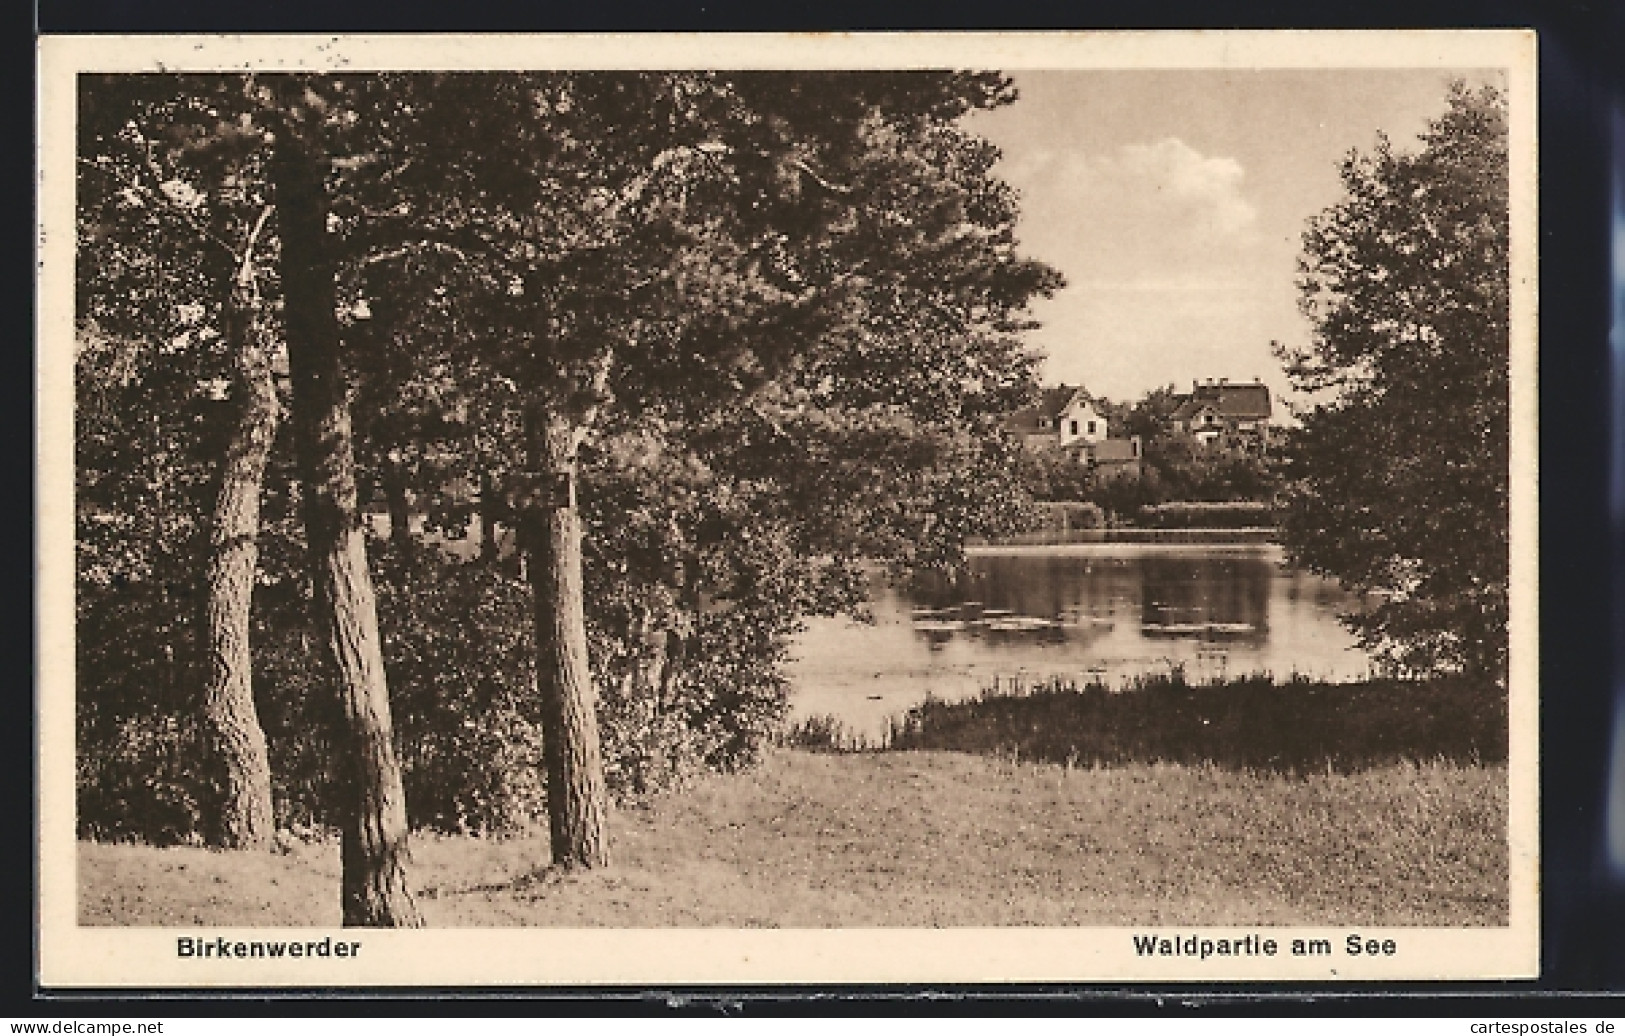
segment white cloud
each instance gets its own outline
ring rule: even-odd
[[[1193,221],[1195,228],[1217,236],[1229,236],[1245,230],[1257,220],[1257,208],[1242,195],[1245,170],[1235,158],[1204,156],[1177,138],[1169,137],[1150,144],[1126,144],[1110,155],[1092,159],[1081,156],[1068,164],[1070,172],[1081,180],[1075,186],[1096,197],[1115,198],[1137,209],[1143,206],[1170,207]]]
[[[1051,146],[1023,153],[997,170],[1023,194],[1024,218],[1018,233],[1029,253],[1061,269],[1069,286],[1033,309],[1042,326],[1032,341],[1049,356],[1046,378],[1079,382],[1115,398],[1130,398],[1147,386],[1210,376],[1245,378],[1278,370],[1267,343],[1279,335],[1265,318],[1278,285],[1291,286],[1292,262],[1274,254],[1263,227],[1271,198],[1249,199],[1247,169],[1236,157],[1206,155],[1172,135],[1099,151]]]
[[[1208,240],[1232,239],[1245,234],[1258,221],[1258,209],[1244,194],[1246,172],[1236,158],[1205,156],[1176,137],[1168,137],[1152,143],[1125,144],[1108,154],[1092,155],[1077,151],[1036,150],[1005,161],[998,170],[1000,175],[1019,188],[1027,199],[1043,198],[1077,214],[1119,222],[1176,224],[1187,237],[1193,233]]]

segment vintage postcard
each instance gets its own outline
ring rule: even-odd
[[[412,37],[43,37],[40,45],[39,982],[46,987],[600,986],[1455,980],[1539,975],[1535,39],[1520,31]]]

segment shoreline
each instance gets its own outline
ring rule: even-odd
[[[1160,552],[1267,553],[1284,557],[1284,550],[1278,542],[1259,541],[1213,542],[1103,541],[1070,541],[1043,543],[990,543],[964,546],[966,557],[1020,554],[1078,554],[1103,553],[1102,548],[1109,548],[1109,552],[1128,554]]]
[[[966,553],[1014,547],[1088,546],[1108,544],[1202,547],[1206,548],[1241,545],[1257,546],[1262,545],[1279,546],[1277,529],[1269,526],[1249,526],[1234,528],[1162,528],[1128,527],[1038,531],[999,538],[994,540],[972,539],[965,541]]]

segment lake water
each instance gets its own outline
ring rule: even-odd
[[[1361,605],[1333,582],[1284,566],[1280,547],[1269,544],[1208,545],[1101,543],[1048,547],[983,548],[972,551],[965,572],[904,588],[873,585],[873,625],[842,618],[813,620],[797,642],[791,671],[793,717],[828,714],[871,736],[882,731],[887,717],[900,714],[929,694],[949,701],[977,694],[996,681],[1032,680],[1058,676],[1118,686],[1125,678],[1182,667],[1190,679],[1267,672],[1282,677],[1295,673],[1343,682],[1366,676],[1370,661],[1336,617]]]

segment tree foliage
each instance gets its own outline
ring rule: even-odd
[[[78,231],[85,249],[78,267],[77,440],[81,672],[122,676],[87,681],[78,703],[82,736],[95,743],[148,746],[135,757],[184,743],[190,775],[142,783],[127,765],[133,753],[115,750],[82,762],[82,819],[100,832],[156,826],[165,838],[200,833],[216,845],[266,845],[272,830],[272,800],[265,748],[250,696],[247,634],[262,471],[279,409],[266,344],[274,319],[257,304],[266,250],[259,238],[270,212],[252,189],[253,153],[219,130],[221,112],[212,89],[181,90],[176,78],[137,76],[118,81],[88,76],[80,97]],[[146,691],[116,692],[122,678],[146,682]],[[130,629],[149,629],[155,636],[129,637]]]
[[[1508,578],[1508,189],[1506,112],[1503,97],[1491,87],[1471,90],[1460,82],[1452,87],[1446,112],[1430,124],[1416,153],[1397,152],[1384,138],[1371,154],[1353,154],[1342,167],[1346,198],[1315,219],[1305,236],[1299,279],[1303,309],[1315,328],[1307,348],[1280,351],[1297,387],[1322,394],[1289,440],[1283,536],[1293,559],[1358,591],[1379,593],[1382,603],[1347,620],[1365,644],[1405,673],[1462,670],[1505,678]]]
[[[705,689],[741,722],[724,755],[748,758],[784,705],[774,665],[803,610],[829,610],[815,592],[853,585],[851,559],[891,536],[940,553],[978,497],[973,486],[929,474],[938,456],[976,457],[953,434],[989,428],[995,408],[1030,379],[1031,360],[1015,336],[1027,298],[1054,285],[1053,273],[1014,255],[1012,194],[989,175],[996,153],[952,125],[965,111],[1009,99],[1005,81],[990,75],[826,76],[686,73],[446,77],[417,117],[446,134],[424,166],[444,161],[464,185],[450,196],[431,190],[417,207],[447,265],[423,284],[436,324],[461,330],[442,339],[449,377],[525,447],[504,457],[515,520],[537,530],[523,539],[537,603],[536,642],[557,861],[602,863],[597,732],[593,729],[574,493],[538,507],[531,487],[559,477],[588,491],[595,440],[612,436],[705,482],[717,522],[740,533],[674,579],[640,584],[623,629],[646,645],[618,653],[634,671],[618,687],[669,694],[673,645],[732,626],[735,656],[764,662],[709,675]],[[664,555],[676,558],[701,541],[666,507]],[[489,119],[519,128],[499,161],[485,155]],[[654,115],[633,131],[620,120],[628,106]]]
[[[624,798],[658,791],[699,770],[748,766],[783,718],[788,697],[782,662],[805,614],[862,610],[864,561],[946,564],[965,538],[1017,524],[1011,448],[994,431],[999,416],[1032,388],[1034,358],[1021,342],[1027,300],[1058,285],[1055,273],[1017,253],[1014,193],[991,174],[997,152],[958,126],[960,115],[1011,101],[1009,81],[991,73],[727,74],[694,72],[357,75],[301,79],[300,119],[324,152],[326,224],[363,505],[387,507],[413,535],[369,544],[410,823],[449,830],[486,831],[534,819],[543,793],[533,634],[513,536],[538,458],[527,449],[527,423],[537,412],[572,424],[583,547],[584,618],[609,788]],[[218,455],[188,418],[197,386],[230,374],[212,333],[194,333],[184,356],[147,363],[133,383],[117,350],[174,348],[177,319],[212,327],[213,313],[177,308],[179,275],[207,279],[206,248],[152,220],[221,210],[235,232],[277,195],[266,182],[272,139],[288,118],[279,84],[230,75],[121,80],[119,112],[89,89],[82,168],[107,184],[85,234],[81,317],[145,301],[120,338],[81,357],[81,486],[109,486],[83,496],[81,591],[130,551],[129,538],[169,549],[177,579],[196,579],[193,549],[142,524],[194,521],[202,490],[158,508],[113,487],[136,471],[161,471],[166,494],[207,482]],[[341,742],[314,634],[297,507],[306,489],[279,443],[267,482],[253,634],[255,688],[270,743],[279,824],[332,823],[326,789]],[[80,744],[87,766],[117,760],[124,783],[147,788],[160,773],[184,800],[189,777],[154,751],[112,753],[117,727],[102,724]],[[162,656],[191,618],[179,604],[134,618],[129,594],[113,594],[103,628],[151,631],[128,644]],[[129,690],[125,719],[138,718],[146,693],[109,658],[80,665],[81,704]],[[179,694],[156,733],[184,760],[190,696]],[[267,330],[281,336],[285,282],[266,278]],[[168,825],[185,838],[208,809],[190,804]],[[265,224],[265,254],[285,260],[280,218]],[[155,418],[167,446],[128,432]],[[176,215],[147,206],[147,195],[185,203]],[[128,194],[127,173],[148,177],[152,190]]]

